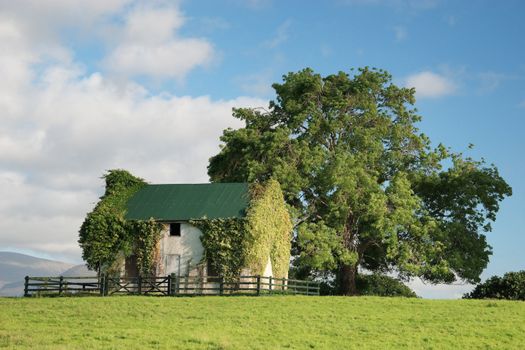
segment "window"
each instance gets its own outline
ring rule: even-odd
[[[179,223],[170,223],[170,236],[181,236],[181,224]]]

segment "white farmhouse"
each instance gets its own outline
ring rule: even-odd
[[[152,218],[163,225],[158,248],[156,275],[161,276],[172,274],[179,276],[194,276],[198,275],[217,276],[211,265],[203,260],[204,250],[201,240],[202,232],[189,221],[204,218],[208,219],[245,218],[250,201],[249,185],[245,183],[208,183],[204,184],[147,184],[131,197],[127,203],[126,220],[148,220]],[[124,276],[129,277],[134,277],[138,275],[135,255],[126,258]],[[266,266],[262,276],[273,276],[271,260],[268,254]],[[242,273],[247,274],[254,273],[248,269],[244,269]]]

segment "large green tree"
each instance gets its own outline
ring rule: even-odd
[[[349,74],[342,72],[324,77],[308,69],[286,75],[282,83],[273,85],[277,97],[266,109],[234,108],[234,116],[244,121],[246,126],[237,130],[226,129],[221,138],[223,145],[220,153],[211,158],[208,170],[211,181],[261,181],[272,178],[279,181],[296,218],[296,234],[297,262],[309,271],[331,271],[336,274],[340,293],[347,295],[356,294],[356,278],[359,268],[381,272],[394,271],[404,278],[418,276],[431,282],[450,282],[458,278],[473,282],[479,281],[479,275],[487,265],[491,250],[483,233],[491,230],[490,222],[495,220],[500,201],[511,194],[511,189],[493,165],[467,158],[440,145],[433,149],[429,139],[415,127],[421,118],[414,107],[414,89],[397,87],[387,71],[363,68]]]

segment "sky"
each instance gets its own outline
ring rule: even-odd
[[[392,74],[395,84],[416,88],[416,106],[423,119],[418,126],[435,144],[442,143],[469,156],[495,164],[513,189],[514,195],[504,201],[488,239],[495,252],[481,278],[525,268],[522,251],[525,246],[525,165],[523,154],[525,150],[525,26],[523,1],[370,0],[284,1],[271,0],[173,1],[151,0],[105,0],[101,1],[47,0],[0,0],[0,177],[0,249],[77,263],[82,261],[77,241],[80,224],[103,192],[102,176],[107,169],[124,168],[152,183],[207,182],[206,167],[209,157],[219,152],[219,138],[224,128],[243,126],[230,115],[232,107],[265,107],[275,96],[270,84],[281,81],[283,74],[310,67],[323,76],[364,66],[383,68]],[[470,285],[433,286],[414,281],[411,286],[425,297],[459,297]]]

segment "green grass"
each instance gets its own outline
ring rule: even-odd
[[[180,298],[158,297],[134,297],[34,298],[18,299],[0,298],[0,348],[35,349],[270,349],[280,348],[303,349],[470,349],[523,349],[525,345],[525,302],[460,300],[453,301],[368,297],[276,297],[192,297]]]

